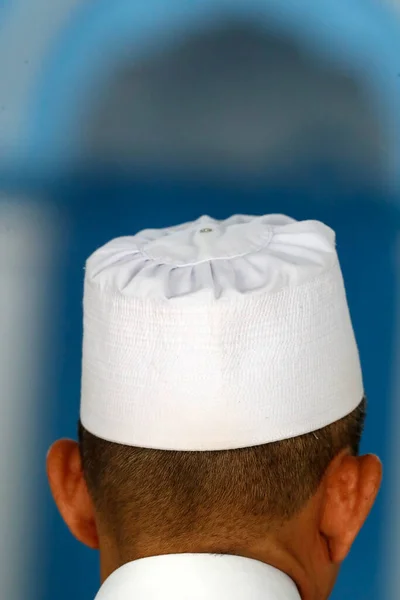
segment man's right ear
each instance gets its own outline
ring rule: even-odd
[[[78,444],[71,440],[59,440],[53,444],[48,453],[47,460],[47,473],[50,486],[54,499],[61,515],[71,532],[79,541],[91,548],[97,549],[99,545],[93,504],[89,494],[83,472],[79,448]]]

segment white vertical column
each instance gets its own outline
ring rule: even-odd
[[[35,568],[35,545],[37,546],[36,557],[42,543],[37,529],[38,501],[38,484],[32,476],[37,450],[36,442],[44,407],[38,393],[40,378],[45,376],[44,361],[44,341],[47,333],[45,320],[49,297],[49,275],[54,256],[55,221],[47,208],[43,205],[0,196],[0,533],[0,569],[1,597],[10,600],[35,600],[40,596],[30,587],[40,583]]]

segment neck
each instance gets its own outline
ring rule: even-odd
[[[195,554],[180,554],[155,556],[130,562],[112,574],[102,587],[96,600],[114,600],[118,591],[118,598],[124,599],[142,597],[157,599],[185,600],[189,597],[195,600],[203,600],[213,598],[217,600],[245,600],[250,597],[255,600],[300,600],[299,592],[294,582],[284,572],[258,561],[235,556],[199,553]]]
[[[315,600],[321,597],[312,585],[307,570],[307,565],[300,559],[294,548],[287,545],[284,540],[284,536],[271,536],[266,540],[262,540],[249,545],[238,546],[234,548],[216,548],[214,544],[198,543],[192,545],[186,544],[146,544],[136,545],[134,550],[121,551],[114,544],[107,544],[101,552],[101,571],[102,581],[106,580],[112,573],[124,565],[133,561],[151,557],[170,555],[195,554],[207,554],[232,555],[255,560],[275,568],[288,576],[296,585],[303,600]]]

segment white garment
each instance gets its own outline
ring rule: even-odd
[[[121,444],[164,450],[223,450],[253,446],[289,438],[317,430],[346,416],[360,403],[364,393],[360,365],[335,245],[335,234],[328,226],[315,221],[297,222],[283,215],[248,216],[236,215],[221,222],[206,216],[194,222],[159,230],[145,230],[133,236],[113,240],[95,252],[87,261],[85,283],[81,410],[81,419],[85,428],[98,437]]]
[[[229,555],[197,554],[174,554],[141,559],[127,564],[113,573],[104,583],[95,600],[300,600],[300,595],[294,583],[287,575],[271,566],[255,560]]]

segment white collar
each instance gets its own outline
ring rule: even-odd
[[[113,573],[102,586],[95,600],[235,600],[301,600],[295,584],[286,574],[260,561],[229,555],[195,554],[175,554],[147,558],[128,563]]]

